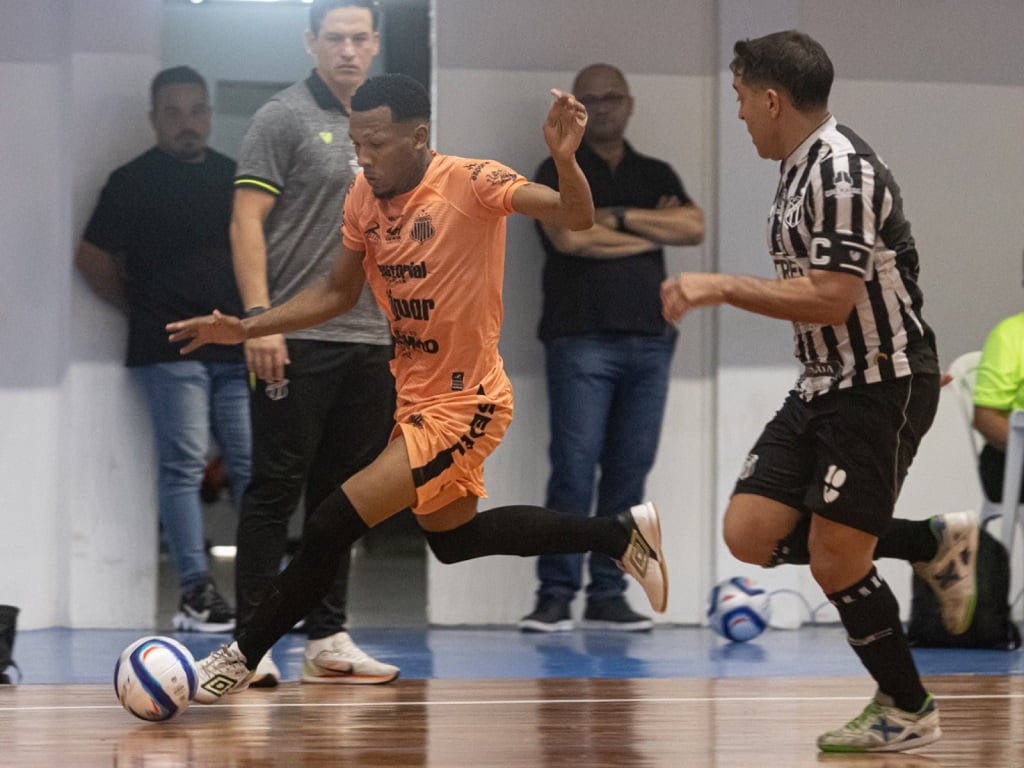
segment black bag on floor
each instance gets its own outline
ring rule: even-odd
[[[18,669],[12,658],[18,608],[6,605],[0,605],[0,684],[10,684],[11,680],[7,673],[7,668],[12,667]]]
[[[910,645],[918,647],[975,648],[1013,650],[1021,647],[1021,635],[1018,628],[1011,619],[1008,598],[1010,583],[1009,557],[1003,544],[983,528],[979,533],[979,543],[977,557],[977,599],[973,621],[967,631],[959,635],[950,634],[944,627],[938,599],[925,581],[914,575],[911,611],[907,634]]]

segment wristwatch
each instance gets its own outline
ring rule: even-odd
[[[625,222],[626,206],[612,206],[611,211],[615,219],[617,231],[625,231],[627,230]]]
[[[266,312],[269,308],[262,306],[254,306],[245,311],[244,316],[247,318],[251,318]]]

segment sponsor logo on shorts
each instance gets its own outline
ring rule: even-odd
[[[279,380],[267,382],[265,385],[265,393],[268,398],[273,401],[278,401],[287,397],[289,392],[288,387],[289,379],[284,378]]]
[[[823,498],[826,504],[834,503],[840,496],[840,488],[845,484],[847,477],[846,471],[833,465],[830,465],[825,476],[823,492]]]

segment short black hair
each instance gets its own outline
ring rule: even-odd
[[[155,110],[158,93],[162,87],[177,84],[195,84],[200,86],[208,93],[206,81],[195,69],[183,65],[162,70],[152,80],[150,89],[151,101],[151,108]]]
[[[393,122],[404,122],[414,120],[430,121],[431,113],[430,97],[422,84],[412,77],[402,74],[385,74],[367,79],[356,91],[351,100],[351,111],[356,112],[369,111],[382,106],[390,107]]]
[[[381,14],[379,3],[375,0],[314,0],[310,9],[310,30],[314,37],[318,36],[323,20],[328,13],[336,8],[353,7],[365,8],[371,11],[372,21],[372,27],[373,31],[379,31]]]
[[[806,34],[795,30],[786,30],[758,38],[736,41],[734,48],[734,57],[729,68],[746,85],[785,89],[797,109],[827,105],[834,76],[833,65],[823,46]]]

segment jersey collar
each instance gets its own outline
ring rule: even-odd
[[[347,112],[344,106],[334,95],[314,68],[310,75],[305,81],[315,101],[320,108],[326,110],[335,110],[347,115]]]

